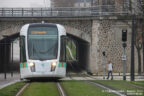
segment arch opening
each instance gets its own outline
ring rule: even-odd
[[[1,73],[5,72],[3,73],[12,72],[18,72],[19,70],[19,61],[17,58],[15,62],[15,58],[14,49],[15,51],[15,52],[19,50],[15,49],[16,48],[14,42],[19,36],[19,33],[15,33],[17,34],[9,35],[3,35],[4,38],[1,40],[0,41],[0,54],[1,52],[0,57],[0,67],[1,65],[0,70]],[[18,55],[17,57],[19,57]]]
[[[88,72],[89,70],[89,65],[88,67],[89,61],[90,45],[88,41],[87,43],[87,41],[82,39],[70,34],[67,34],[68,37],[73,39],[76,43],[77,49],[77,60],[72,62],[66,62],[68,63],[67,70],[69,72]]]

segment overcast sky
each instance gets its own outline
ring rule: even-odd
[[[0,0],[0,7],[2,8],[7,7],[11,8],[14,7],[12,8],[17,7],[29,7],[27,8],[34,7],[50,7],[50,0]]]

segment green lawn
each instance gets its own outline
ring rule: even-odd
[[[131,84],[135,84],[135,85],[144,87],[144,81],[130,81]]]
[[[64,89],[65,90],[67,95],[70,96],[118,96],[115,94],[109,93],[104,90],[106,89],[103,89],[97,86],[90,84],[86,83],[88,82],[78,81],[65,81],[61,82],[61,83]]]
[[[28,89],[25,89],[21,96],[59,96],[59,93],[57,88],[56,83],[52,82],[34,82],[30,84],[27,88]]]
[[[102,84],[109,87],[113,89],[115,89],[119,91],[122,91],[127,94],[134,92],[134,93],[138,93],[143,94],[140,96],[144,95],[144,90],[140,88],[138,88],[134,86],[132,86],[132,83],[128,81],[112,80],[96,80],[95,82]]]
[[[88,83],[83,81],[75,81],[71,80],[69,81],[65,81],[61,82],[62,85],[68,96],[117,96],[117,95],[110,92],[107,92],[109,91],[102,88]],[[55,82],[33,82],[25,89],[21,96],[60,96]],[[111,88],[119,91],[123,91],[128,94],[128,93],[132,92],[140,94],[138,95],[140,96],[144,96],[144,89],[142,88],[135,88],[137,87],[131,85],[135,85],[144,87],[144,81],[136,81],[130,82],[132,81],[108,80],[95,80],[95,82],[99,83]],[[0,96],[15,96],[18,91],[22,88],[25,83],[26,82],[17,82],[17,83],[10,85],[2,89],[0,89]],[[134,96],[133,94],[132,96]]]
[[[10,85],[2,89],[0,89],[0,96],[15,96],[18,91],[23,87],[25,83],[23,82],[17,82],[17,83]]]

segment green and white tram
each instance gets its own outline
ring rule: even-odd
[[[21,79],[28,79],[37,78],[48,77],[52,78],[53,77],[60,78],[65,77],[66,73],[66,51],[65,47],[66,41],[66,31],[64,27],[62,25],[58,24],[40,23],[35,23],[31,24],[27,24],[22,27],[20,33],[20,71]]]

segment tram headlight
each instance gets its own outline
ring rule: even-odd
[[[34,62],[29,62],[29,66],[31,67],[34,66]]]
[[[57,62],[52,62],[51,64],[52,66],[56,66],[57,64]]]
[[[27,63],[29,64],[31,71],[31,72],[35,72],[35,64],[36,63],[32,62]]]
[[[55,71],[55,70],[57,63],[58,62],[52,62],[51,65],[51,71]]]

